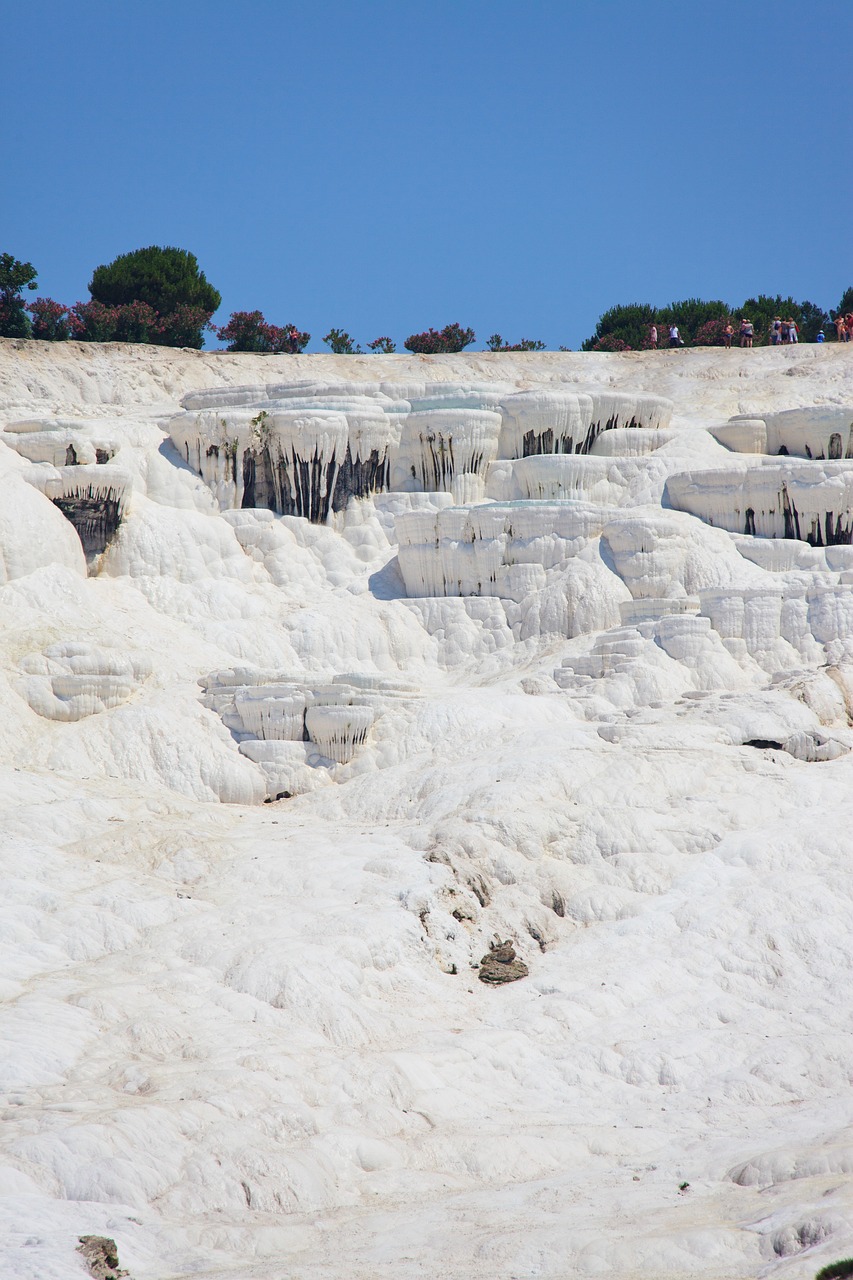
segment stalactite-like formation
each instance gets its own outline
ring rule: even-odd
[[[662,398],[551,389],[520,392],[509,386],[443,383],[321,383],[303,382],[194,393],[184,398],[185,412],[172,419],[169,432],[183,459],[206,480],[223,508],[260,507],[322,523],[353,500],[389,489],[401,491],[452,492],[457,500],[478,501],[483,497],[496,459],[589,452],[604,431],[630,428],[656,432],[668,423],[672,405]]]
[[[686,471],[670,475],[667,484],[667,494],[672,505],[723,529],[753,536],[802,540],[816,547],[850,544],[853,539],[853,463],[842,461],[781,460],[767,458],[756,464]]]

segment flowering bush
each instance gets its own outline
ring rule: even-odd
[[[93,300],[89,302],[77,302],[69,311],[69,325],[72,337],[80,341],[101,342],[113,341],[117,325],[116,308]]]
[[[375,353],[380,354],[393,354],[396,350],[396,344],[390,337],[382,336],[373,341],[368,344],[368,348]]]
[[[208,330],[215,331],[215,327],[211,323],[211,312],[201,305],[181,304],[168,314],[158,316],[147,340],[157,344],[172,347],[187,347],[201,350],[204,340],[204,332]],[[135,303],[126,305],[143,307],[148,304]],[[147,339],[134,339],[142,342]]]
[[[607,334],[595,341],[591,349],[594,351],[611,352],[620,352],[631,351],[633,348],[622,339],[612,334]]]
[[[157,341],[156,335],[160,321],[156,311],[147,303],[139,300],[113,308],[115,321],[114,340],[132,343],[147,343]]]
[[[410,336],[404,343],[406,349],[417,354],[433,354],[458,353],[475,341],[476,336],[473,329],[462,329],[458,322],[446,326],[440,331],[431,328],[424,332]]]
[[[693,345],[698,346],[725,346],[724,333],[726,325],[730,322],[728,317],[724,316],[717,319],[711,319],[702,324],[695,334]],[[733,325],[734,329],[738,327]]]
[[[249,312],[236,312],[232,313],[227,324],[217,329],[217,337],[228,345],[226,350],[236,352],[253,352],[262,353],[270,351],[269,326],[259,310]]]
[[[67,340],[71,334],[68,309],[60,303],[48,297],[39,297],[29,304],[28,309],[32,317],[32,338],[48,341],[58,341]]]
[[[487,341],[487,349],[494,352],[501,351],[506,352],[539,351],[546,349],[545,343],[539,340],[522,339],[519,343],[511,345],[505,342],[500,334],[492,334]]]
[[[266,354],[297,353],[302,352],[310,340],[310,333],[299,331],[294,325],[276,326],[266,321],[260,310],[232,313],[227,324],[216,330],[218,338],[228,344],[227,350],[231,352],[252,352]]]

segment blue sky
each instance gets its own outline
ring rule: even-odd
[[[85,297],[92,269],[121,252],[157,242],[191,249],[223,298],[219,324],[234,310],[261,308],[269,320],[311,330],[313,351],[331,326],[347,329],[361,344],[386,333],[401,343],[410,332],[454,321],[476,328],[479,347],[492,332],[578,347],[602,311],[618,302],[720,297],[734,305],[758,292],[790,294],[831,307],[853,280],[853,110],[853,7],[845,0],[777,0],[763,4],[614,0],[436,0],[426,4],[387,0],[290,0],[75,0],[0,0],[5,52],[0,91],[0,131],[5,179],[0,188],[0,247],[38,268],[40,292],[69,303]]]

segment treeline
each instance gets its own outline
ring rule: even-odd
[[[206,333],[214,334],[231,353],[294,354],[305,350],[312,335],[293,324],[277,325],[266,320],[260,310],[233,312],[225,324],[217,328],[211,320],[221,304],[221,294],[209,283],[192,253],[178,248],[152,246],[127,253],[96,268],[89,283],[90,299],[68,306],[44,296],[27,303],[23,293],[37,289],[37,272],[30,262],[21,262],[8,253],[0,254],[0,336],[58,341],[73,339],[92,342],[116,341],[202,348]],[[703,346],[723,345],[723,333],[730,322],[737,332],[742,317],[753,323],[755,345],[767,344],[773,317],[796,321],[801,341],[813,343],[822,329],[829,340],[837,338],[832,319],[853,312],[853,287],[846,290],[835,310],[829,313],[813,302],[761,295],[733,308],[721,300],[688,299],[659,309],[645,303],[615,306],[600,316],[594,334],[581,345],[582,351],[631,351],[651,348],[651,325],[657,326],[660,345],[666,345],[668,327],[676,325],[684,345]],[[411,335],[403,342],[404,349],[417,354],[458,353],[476,342],[475,330],[453,323]],[[486,349],[497,352],[543,351],[545,342],[524,338],[513,344],[496,333],[487,338]],[[322,340],[336,354],[362,354],[362,349],[348,331],[332,327]],[[368,352],[388,354],[397,351],[395,340],[386,335],[366,343]]]
[[[740,307],[732,307],[720,300],[687,299],[662,308],[640,303],[615,306],[600,317],[593,335],[582,343],[582,351],[625,351],[651,349],[650,329],[654,325],[658,328],[659,345],[665,346],[668,328],[675,324],[685,345],[700,346],[722,346],[725,327],[730,322],[737,332],[742,318],[754,324],[754,345],[768,345],[773,318],[794,319],[799,329],[800,341],[815,342],[821,330],[829,341],[837,339],[833,319],[853,310],[853,287],[846,290],[835,309],[829,312],[811,301],[799,302],[790,297],[763,295],[747,299]]]
[[[211,317],[221,304],[221,295],[205,278],[194,255],[182,249],[153,246],[117,257],[112,263],[97,267],[89,284],[90,300],[68,307],[47,296],[26,304],[23,292],[37,290],[37,272],[31,263],[18,261],[9,253],[0,254],[0,336],[58,341],[73,339],[95,342],[117,341],[202,348],[205,332],[212,328]]]
[[[233,312],[226,324],[216,327],[211,319],[221,303],[221,295],[207,280],[192,252],[171,247],[151,246],[118,256],[113,262],[96,267],[88,286],[91,299],[67,306],[47,296],[26,303],[23,292],[37,290],[37,272],[31,263],[19,261],[9,253],[0,254],[0,337],[62,341],[72,339],[99,343],[114,341],[200,348],[208,331],[226,344],[227,351],[269,354],[295,354],[305,350],[312,335],[293,324],[277,325],[267,321],[260,310]],[[403,346],[412,353],[433,354],[460,352],[477,340],[474,330],[453,322],[438,330],[432,328],[409,336]],[[333,327],[322,339],[333,353],[354,354],[363,351],[347,331]],[[527,338],[511,344],[496,332],[486,342],[490,351],[544,351],[545,343]],[[395,353],[397,345],[390,336],[381,336],[366,344],[370,353]]]

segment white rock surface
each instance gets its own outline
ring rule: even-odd
[[[786,539],[771,518],[750,536],[725,524],[747,490],[766,498],[809,485],[821,502],[847,480],[830,439],[853,405],[853,364],[843,347],[658,353],[266,358],[124,346],[0,342],[0,1106],[0,1274],[13,1280],[67,1280],[80,1271],[78,1235],[112,1235],[134,1280],[190,1275],[220,1280],[419,1280],[424,1276],[532,1280],[616,1274],[640,1280],[802,1280],[853,1250],[850,796],[853,792],[853,547]],[[367,493],[316,522],[243,503],[233,457],[181,450],[223,418],[248,441],[270,415],[286,475],[317,457],[306,502],[329,497],[342,469],[378,455],[359,477]],[[88,575],[78,535],[33,479],[115,468],[133,491],[117,533]],[[496,936],[513,939],[531,974],[500,989],[478,982],[476,965]],[[688,475],[696,513],[666,506],[675,475]],[[429,435],[454,461],[431,493]],[[539,453],[549,429],[572,448]]]

